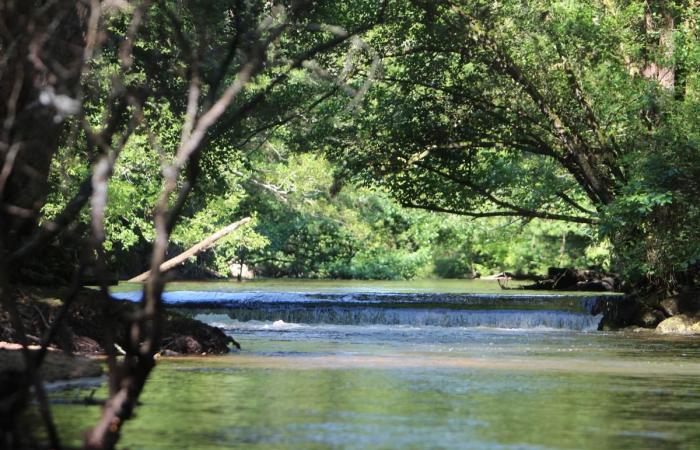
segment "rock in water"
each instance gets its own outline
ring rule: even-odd
[[[700,321],[697,317],[693,318],[683,314],[679,314],[664,320],[657,326],[656,331],[660,333],[667,334],[673,333],[676,334],[700,334]]]
[[[165,350],[169,350],[175,352],[179,354],[199,354],[203,352],[203,347],[198,340],[191,336],[177,336],[171,341],[164,345]]]

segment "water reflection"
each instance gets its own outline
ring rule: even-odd
[[[138,419],[127,424],[124,446],[135,449],[217,448],[488,448],[591,448],[698,448],[700,444],[700,364],[693,358],[681,359],[681,355],[699,355],[700,343],[697,339],[669,339],[646,335],[557,332],[507,332],[499,330],[463,330],[443,337],[443,343],[421,342],[421,330],[413,329],[414,340],[403,341],[405,334],[393,335],[386,330],[355,340],[324,338],[320,329],[302,339],[304,326],[292,334],[252,333],[242,338],[245,352],[218,358],[184,358],[161,361],[146,391]],[[84,428],[97,411],[93,406],[57,405],[62,430]]]
[[[273,307],[262,302],[245,310],[187,310],[201,319],[222,326],[242,344],[244,351],[222,357],[161,359],[146,389],[137,419],[126,424],[122,445],[131,449],[377,449],[390,448],[413,449],[439,448],[450,449],[700,449],[700,338],[658,336],[652,333],[611,333],[576,331],[596,328],[584,324],[597,319],[586,310],[569,309],[581,304],[581,299],[566,299],[553,309],[525,308],[509,317],[508,311],[428,304],[394,305],[379,306],[370,298],[365,300],[389,311],[342,310],[343,305],[317,305]],[[99,412],[97,407],[57,404],[55,414],[69,444],[79,445],[82,430],[94,422]],[[423,319],[437,310],[454,320],[451,324]],[[80,395],[66,390],[53,397]],[[547,318],[568,318],[552,325]],[[522,317],[539,318],[530,322]]]

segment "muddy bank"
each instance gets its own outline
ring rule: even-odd
[[[82,289],[77,295],[50,346],[69,353],[90,354],[103,354],[107,339],[106,330],[114,329],[114,341],[120,348],[126,348],[131,320],[136,310],[136,304],[129,302],[103,299],[96,290]],[[230,345],[236,345],[235,341],[221,330],[177,313],[166,310],[163,325],[161,350],[167,354],[219,354],[228,353]],[[65,293],[60,290],[41,290],[33,288],[18,288],[11,294],[16,298],[21,317],[30,342],[36,344],[44,334],[49,324],[54,321],[62,304],[61,299]],[[7,312],[0,308],[0,341],[17,342],[15,332],[10,322]]]

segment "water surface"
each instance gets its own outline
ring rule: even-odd
[[[243,351],[219,357],[161,359],[142,398],[137,419],[126,424],[123,446],[133,449],[264,449],[390,448],[559,449],[691,449],[700,447],[700,338],[659,336],[648,332],[603,333],[582,325],[599,320],[577,302],[567,299],[554,301],[552,310],[541,304],[520,308],[513,302],[506,309],[494,307],[493,299],[460,303],[458,295],[441,304],[439,288],[427,289],[437,297],[404,298],[349,306],[337,298],[319,299],[313,295],[325,292],[316,285],[304,290],[299,284],[287,293],[312,292],[311,300],[297,304],[289,297],[217,304],[199,308],[190,303],[184,311],[225,329],[243,345]],[[75,442],[100,411],[93,406],[57,405],[58,421]],[[75,389],[52,394],[62,398],[85,395]],[[232,287],[218,292],[260,293],[263,289],[244,290]],[[392,293],[391,287],[369,285],[380,294]],[[378,310],[366,317],[356,312],[370,306]],[[448,317],[442,323],[424,319],[430,315]],[[358,285],[341,293],[369,292]],[[284,293],[284,286],[276,285],[267,292]],[[427,293],[408,289],[394,293]],[[464,288],[446,293],[467,294]],[[516,319],[529,314],[529,321]],[[306,321],[287,321],[295,317]]]

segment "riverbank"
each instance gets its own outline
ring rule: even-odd
[[[114,329],[114,343],[121,348],[127,347],[129,326],[136,311],[136,304],[132,302],[105,300],[97,290],[84,288],[79,291],[50,344],[51,349],[59,349],[70,354],[104,354],[107,340],[106,329]],[[222,354],[229,352],[229,345],[237,345],[235,341],[219,329],[171,311],[165,311],[160,351],[169,354]],[[17,306],[30,344],[37,344],[58,315],[63,303],[60,299],[66,295],[65,289],[41,289],[26,287],[17,287],[11,294],[17,301]],[[16,334],[6,311],[0,307],[0,341],[17,342]]]
[[[604,317],[600,325],[601,330],[611,331],[629,328],[655,329],[658,333],[667,334],[700,334],[700,290],[693,288],[686,288],[677,293],[670,295],[663,292],[640,292],[628,294],[622,299],[614,304],[611,310],[603,311]]]

